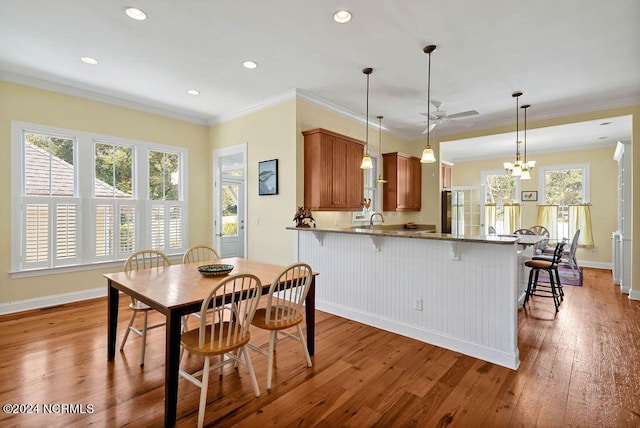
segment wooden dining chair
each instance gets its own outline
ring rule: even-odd
[[[284,337],[280,340],[287,338],[294,339],[300,342],[308,367],[313,367],[301,325],[303,320],[304,302],[312,282],[313,276],[311,267],[304,263],[294,263],[281,271],[274,279],[270,287],[265,308],[257,309],[252,325],[270,332],[269,342],[258,345],[249,344],[250,348],[262,354],[267,356],[267,390],[271,390],[274,355],[279,332]],[[297,334],[283,331],[292,327],[296,328]],[[269,351],[264,351],[267,346]]]
[[[182,263],[184,264],[191,263],[207,261],[213,261],[221,259],[219,255],[215,249],[206,245],[199,244],[191,247],[184,254]]]
[[[181,351],[186,350],[193,354],[204,357],[203,368],[195,373],[188,373],[183,367],[179,371],[180,375],[201,389],[200,396],[198,419],[198,428],[203,426],[210,370],[219,367],[221,376],[223,365],[234,363],[241,363],[247,367],[256,397],[260,396],[260,392],[249,353],[245,348],[250,339],[250,326],[256,310],[261,293],[262,286],[259,278],[250,274],[239,274],[228,277],[220,283],[212,287],[202,303],[199,327],[181,334]],[[225,310],[225,303],[234,306],[234,313]],[[217,357],[216,362],[212,364],[211,357]],[[237,354],[232,353],[237,350]]]
[[[548,244],[550,237],[550,233],[548,229],[543,226],[539,225],[535,225],[528,229],[536,235],[544,237],[534,245],[534,255],[540,255],[544,253],[545,249],[547,249]]]
[[[148,312],[152,310],[149,306],[139,301],[132,296],[129,308],[133,311],[120,348],[121,353],[126,343],[130,332],[132,331],[142,337],[141,361],[140,366],[144,367],[145,354],[146,348],[146,336],[148,330],[165,325],[165,321],[148,327]],[[135,270],[154,268],[161,269],[170,266],[170,261],[164,253],[158,250],[143,250],[133,254],[125,261],[124,268],[125,273]],[[143,322],[141,328],[137,328],[133,326],[134,321],[138,313],[143,313]]]

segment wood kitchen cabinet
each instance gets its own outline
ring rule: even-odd
[[[363,191],[364,193],[363,174],[360,165],[364,151],[364,142],[321,128],[303,131],[304,139],[304,206],[312,210],[339,211],[354,211],[362,209]]]
[[[442,188],[445,189],[451,189],[452,181],[452,164],[446,163],[442,160],[441,170],[442,168]]]
[[[384,176],[388,182],[383,185],[383,211],[420,211],[421,207],[421,176],[422,166],[419,158],[396,152],[383,154],[383,164]]]

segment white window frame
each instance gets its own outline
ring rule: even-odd
[[[572,164],[554,165],[538,167],[538,189],[540,189],[539,204],[546,204],[546,189],[545,176],[547,171],[551,171],[567,169],[583,169],[583,199],[582,203],[590,203],[590,164],[586,163],[581,163],[579,164]]]
[[[12,238],[11,247],[11,275],[15,278],[44,275],[51,273],[71,272],[107,266],[120,266],[130,253],[120,254],[117,238],[113,257],[96,257],[96,233],[94,225],[96,206],[100,204],[114,204],[116,218],[119,205],[133,205],[135,209],[135,251],[150,247],[150,222],[149,215],[152,205],[180,206],[182,211],[182,244],[180,248],[168,248],[162,249],[168,256],[183,254],[188,242],[188,203],[186,199],[188,194],[188,149],[180,147],[129,139],[18,121],[11,121],[11,164],[13,180],[11,186],[11,218]],[[25,132],[63,136],[74,140],[74,154],[75,184],[74,195],[70,198],[47,198],[50,202],[50,209],[55,209],[55,202],[78,201],[77,222],[77,259],[72,261],[56,262],[52,259],[48,263],[26,268],[21,263],[24,251],[23,231],[25,224],[23,203],[35,198],[24,194],[25,157],[23,136]],[[94,193],[95,170],[93,157],[96,143],[133,147],[133,174],[134,186],[132,199],[95,198]],[[148,201],[148,154],[151,150],[178,154],[180,159],[179,201]],[[54,249],[54,235],[49,232],[49,245],[50,251]]]

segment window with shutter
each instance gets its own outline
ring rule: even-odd
[[[12,271],[17,272],[77,266],[99,262],[120,262],[136,251],[146,248],[161,249],[170,255],[183,253],[187,242],[187,203],[182,196],[187,193],[182,176],[187,164],[187,150],[179,147],[153,145],[155,144],[13,121],[12,126],[12,171],[18,179],[12,185],[12,227],[14,234],[12,249]]]

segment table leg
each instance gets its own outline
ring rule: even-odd
[[[108,346],[107,350],[108,354],[108,360],[113,361],[115,357],[116,344],[117,340],[117,326],[119,306],[119,291],[113,287],[110,280],[108,280]]]
[[[176,425],[177,411],[178,381],[179,377],[180,351],[181,319],[180,315],[171,312],[167,315],[166,336],[165,363],[165,427],[172,427]]]
[[[309,355],[314,355],[315,351],[315,277],[313,275],[311,285],[305,300],[305,313],[306,317],[307,339],[307,346]]]

